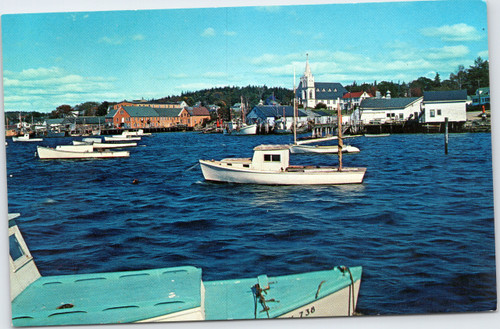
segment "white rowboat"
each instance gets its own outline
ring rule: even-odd
[[[92,145],[63,145],[52,148],[37,146],[37,153],[40,159],[85,159],[106,158],[110,158],[129,157],[129,151],[95,151]]]

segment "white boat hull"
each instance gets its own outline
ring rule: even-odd
[[[129,157],[129,151],[102,151],[104,152],[96,151],[88,151],[83,150],[79,151],[75,150],[70,150],[69,147],[61,149],[56,149],[38,146],[37,149],[37,153],[40,159],[85,159],[106,158],[110,158]],[[76,147],[78,146],[71,145],[70,146]]]
[[[129,135],[127,136],[116,135],[112,136],[105,136],[104,139],[106,141],[112,141],[116,142],[117,141],[121,142],[136,141],[140,141],[141,139],[141,137],[137,136],[133,136]]]
[[[286,170],[280,171],[261,171],[243,168],[228,167],[219,161],[199,160],[202,172],[205,179],[211,181],[235,183],[263,184],[270,185],[327,185],[350,184],[362,183],[366,168],[343,168],[342,172],[335,167],[290,167]]]
[[[289,152],[296,154],[307,154],[311,153],[326,154],[338,154],[338,146],[336,145],[329,146],[309,145],[292,145]],[[342,149],[342,153],[357,153],[361,151],[356,147],[348,145],[344,145]]]
[[[233,129],[228,132],[228,134],[233,135],[255,135],[257,132],[257,125],[255,124],[251,124],[253,125],[245,125],[241,127]]]
[[[12,137],[12,141],[15,142],[40,142],[44,140],[41,138],[30,138],[28,134],[28,136],[24,135],[25,136],[16,137]]]
[[[77,141],[73,141],[73,145],[92,145],[94,149],[104,149],[125,148],[138,146],[136,142],[122,143],[116,142],[118,143],[111,143],[93,142]]]

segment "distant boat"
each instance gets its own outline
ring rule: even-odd
[[[56,149],[47,147],[37,146],[37,153],[40,159],[85,159],[106,158],[110,158],[129,157],[129,151],[96,151],[93,146],[89,144],[90,145],[60,145],[55,148]]]
[[[246,106],[242,95],[241,97],[240,108],[241,114],[241,118],[236,119],[232,119],[226,123],[226,127],[223,131],[224,134],[233,135],[257,135],[257,124],[246,124],[246,110],[247,106]]]
[[[122,141],[140,141],[141,139],[141,137],[139,136],[127,135],[115,135],[111,136],[105,136],[104,139],[106,141],[115,141],[113,142]]]
[[[143,129],[139,129],[136,131],[132,131],[126,130],[122,132],[122,136],[150,136],[153,134],[149,133],[145,133]]]
[[[199,160],[204,178],[209,181],[277,185],[322,185],[362,183],[366,168],[354,168],[306,166],[295,166],[289,164],[290,150],[291,145],[261,145],[254,148],[254,153],[253,158],[229,158],[218,161],[212,160]]]
[[[42,277],[15,221],[19,214],[9,214],[10,274],[11,286],[12,322],[15,327],[28,326],[80,325],[146,322],[288,318],[342,316],[351,316],[355,313],[361,281],[362,268],[339,266],[329,270],[273,277],[264,275],[252,278],[212,281],[202,281],[202,269],[188,266],[121,272],[77,274]]]
[[[92,145],[94,149],[106,149],[121,148],[136,147],[138,143],[134,142],[115,142],[103,143],[101,139],[97,138],[85,138],[81,141],[73,141],[73,145]]]
[[[30,134],[27,133],[22,136],[15,137],[17,136],[12,137],[12,141],[15,142],[39,142],[43,141],[43,138],[32,138],[31,139]]]
[[[256,135],[257,131],[257,124],[254,124],[248,125],[245,123],[233,121],[226,123],[226,129],[224,130],[224,134],[233,135]]]
[[[387,137],[391,135],[387,133],[382,134],[382,133],[380,134],[364,134],[365,137],[370,137],[368,138],[375,137]]]
[[[321,154],[337,154],[339,149],[338,145],[292,145],[289,152],[296,154],[316,153]],[[349,145],[342,145],[342,153],[358,153],[360,152],[359,148]]]

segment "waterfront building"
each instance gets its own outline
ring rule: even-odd
[[[490,102],[490,89],[489,87],[485,87],[483,88],[478,88],[475,93],[476,94],[472,96],[472,105],[480,105],[489,104]]]
[[[248,123],[267,124],[270,126],[274,126],[277,120],[286,121],[286,125],[288,130],[293,124],[293,106],[273,105],[256,105],[246,116]],[[297,124],[307,123],[308,119],[308,115],[298,108]]]
[[[365,124],[376,124],[387,123],[397,121],[404,121],[417,118],[420,116],[421,108],[423,97],[409,97],[407,98],[367,98],[361,101],[359,115],[360,113],[360,121]]]
[[[340,83],[332,82],[315,82],[315,78],[312,74],[307,57],[304,74],[300,79],[296,92],[297,102],[305,108],[315,108],[317,104],[322,103],[326,105],[327,109],[337,109],[337,106],[341,104],[341,100],[347,91]]]
[[[197,106],[199,107],[190,107],[186,108],[189,114],[189,122],[188,126],[193,127],[205,124],[206,122],[210,121],[211,117],[210,116],[210,112],[207,108],[202,106]]]
[[[111,110],[105,118],[107,124],[116,128],[132,129],[147,128],[166,128],[181,125],[192,127],[195,125],[190,125],[190,114],[186,108],[156,108],[137,106],[121,106],[115,110]]]
[[[466,114],[467,90],[453,90],[451,91],[424,91],[422,109],[422,113],[420,121],[422,123],[443,123],[447,117],[449,122],[466,122]]]

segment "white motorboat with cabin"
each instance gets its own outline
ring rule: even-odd
[[[254,153],[253,158],[229,158],[218,161],[212,160],[199,160],[204,178],[209,181],[278,185],[321,185],[362,183],[366,168],[342,168],[342,166],[334,167],[303,166],[289,165],[290,153],[290,145],[260,145],[254,148]]]
[[[252,278],[212,281],[202,281],[202,269],[189,266],[109,273],[95,273],[49,276],[41,276],[15,220],[20,214],[9,214],[10,278],[11,286],[12,322],[15,327],[29,326],[79,325],[148,322],[283,318],[342,316],[353,316],[356,309],[361,280],[362,268],[339,266],[329,270],[273,277],[262,275]]]
[[[129,151],[115,151],[99,150],[95,151],[93,145],[88,144],[86,145],[60,145],[55,148],[51,148],[47,147],[37,146],[37,154],[40,159],[84,159],[107,158],[112,158],[129,157]]]
[[[13,142],[39,142],[43,141],[43,138],[32,138],[31,139],[30,134],[27,133],[21,136],[13,136],[12,139]]]

